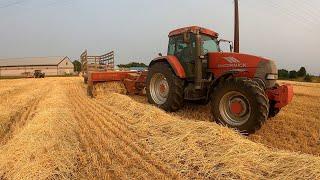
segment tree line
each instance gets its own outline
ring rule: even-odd
[[[146,64],[137,62],[131,62],[127,64],[122,64],[116,65],[120,68],[125,68],[140,67],[144,68],[149,67]],[[81,70],[82,67],[81,62],[77,60],[75,60],[74,62],[73,60],[74,70],[76,72],[81,72],[82,68]]]
[[[301,79],[307,82],[312,82],[312,78],[314,78],[308,73],[307,72],[305,67],[301,67],[298,71],[294,70],[289,71],[285,69],[282,69],[278,70],[278,73],[279,79],[286,80],[292,80]]]
[[[148,67],[146,64],[137,62],[132,62],[127,64],[122,64],[116,65],[120,68],[125,68],[140,67],[144,68]]]

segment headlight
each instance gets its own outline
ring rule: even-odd
[[[267,74],[266,79],[269,80],[277,80],[278,78],[278,74]]]

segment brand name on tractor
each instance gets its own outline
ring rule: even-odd
[[[233,67],[239,68],[243,68],[247,67],[247,64],[243,63],[241,63],[241,61],[233,57],[224,57],[223,59],[227,61],[229,63],[225,64],[218,64],[218,67],[221,68],[226,68],[230,67],[235,68]]]

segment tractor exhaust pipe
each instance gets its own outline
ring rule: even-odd
[[[240,47],[239,38],[239,13],[238,4],[238,0],[234,0],[235,6],[235,15],[234,30],[234,51],[235,53],[239,53],[239,45]]]

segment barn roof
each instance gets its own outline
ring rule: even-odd
[[[57,65],[63,60],[69,57],[61,56],[59,57],[37,57],[19,58],[1,59],[0,60],[0,67],[7,67],[24,66],[48,66]]]

